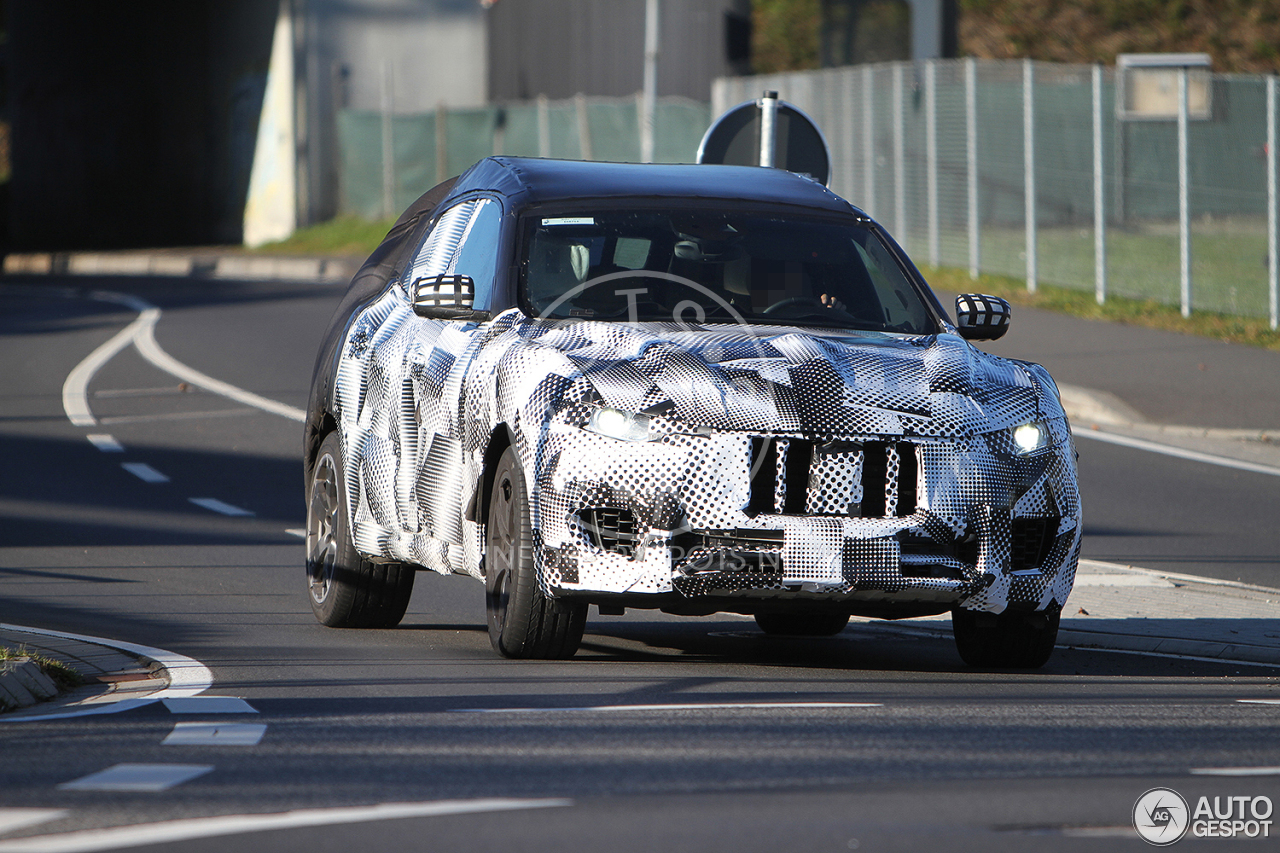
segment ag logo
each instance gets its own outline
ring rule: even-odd
[[[1187,832],[1190,816],[1186,801],[1177,792],[1167,788],[1154,788],[1144,793],[1136,802],[1133,811],[1133,823],[1140,836],[1147,842],[1157,846],[1171,845],[1181,839]]]

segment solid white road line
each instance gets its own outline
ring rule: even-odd
[[[163,666],[171,686],[142,699],[129,699],[56,714],[0,715],[0,724],[69,718],[120,712],[166,699],[197,696],[212,686],[213,678],[211,671],[202,663],[192,658],[162,649],[97,637],[54,631],[4,623],[0,623],[0,629],[43,636],[74,640],[104,646],[151,659]]]
[[[131,462],[129,463],[122,463],[122,468],[145,482],[152,483],[165,483],[170,481],[170,478],[146,463]]]
[[[128,345],[133,344],[141,355],[155,366],[181,380],[249,406],[299,422],[305,421],[305,411],[261,396],[208,376],[174,359],[159,346],[154,337],[154,328],[161,315],[160,308],[132,295],[105,291],[96,291],[89,294],[92,299],[125,305],[140,313],[137,318],[105,343],[94,350],[69,373],[63,385],[63,409],[74,426],[92,426],[97,423],[88,404],[88,385],[98,370]]]
[[[0,853],[94,853],[98,851],[266,831],[308,827],[337,825],[398,819],[547,808],[566,807],[574,803],[568,799],[501,799],[494,798],[416,803],[395,803],[372,806],[306,810],[272,814],[238,815],[180,820],[149,824],[72,832],[63,834],[33,837],[0,842]]]
[[[62,395],[64,410],[74,426],[94,426],[96,422],[87,403],[87,386],[96,372],[113,357],[134,341],[141,328],[156,321],[159,315],[159,309],[142,300],[123,294],[96,292],[90,295],[93,299],[123,304],[140,313],[138,317],[106,342],[95,349],[70,372],[64,382]]]
[[[103,452],[118,453],[124,452],[124,448],[112,435],[106,434],[90,434],[86,437],[97,449]]]
[[[231,505],[215,498],[201,497],[203,498],[189,498],[190,502],[201,507],[223,515],[237,517],[251,517],[255,515],[252,511]]]
[[[261,396],[208,376],[175,360],[159,347],[154,337],[154,328],[159,316],[158,310],[155,319],[142,325],[133,341],[141,355],[157,367],[193,385],[253,407],[299,422],[305,421],[305,411]]]
[[[1143,439],[1120,435],[1099,430],[1077,430],[1072,433],[1077,438],[1083,437],[1135,449],[1143,450],[1173,457],[1256,473],[1280,476],[1280,468],[1268,465],[1244,461],[1163,444]]]
[[[171,733],[162,741],[163,745],[236,746],[255,746],[263,737],[267,728],[265,724],[207,723],[177,723]]]
[[[62,809],[16,808],[0,808],[0,834],[5,834],[23,828],[59,819],[69,814],[69,810]]]
[[[1193,775],[1241,777],[1258,776],[1280,776],[1280,767],[1273,766],[1271,767],[1247,767],[1225,768],[1204,768],[1192,769],[1188,772]]]
[[[162,703],[171,714],[257,714],[257,710],[245,700],[237,697],[228,697],[206,696],[198,696],[162,699]]]
[[[1236,702],[1245,704],[1280,705],[1280,699],[1238,699]]]
[[[882,703],[820,702],[762,702],[760,703],[692,703],[580,706],[539,708],[535,707],[507,708],[483,708],[453,709],[460,713],[536,713],[559,712],[611,712],[644,711],[700,710],[776,709],[833,709],[882,707]]]
[[[166,790],[212,771],[214,767],[209,765],[153,764],[118,764],[106,769],[57,786],[61,790],[125,791],[134,792],[157,792]]]

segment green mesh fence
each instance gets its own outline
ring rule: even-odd
[[[480,159],[499,152],[506,155],[635,162],[640,158],[639,102],[638,98],[587,98],[556,101],[538,101],[428,114],[386,116],[376,111],[343,110],[338,115],[340,213],[372,219],[396,215],[423,192],[441,180],[460,173]],[[710,123],[709,105],[681,98],[661,98],[656,105],[654,132],[654,159],[661,163],[694,162],[699,142]],[[444,115],[444,135],[437,133],[437,118]],[[444,151],[438,148],[443,135]]]
[[[1021,62],[940,60],[916,63],[883,63],[828,70],[716,80],[712,108],[718,113],[771,89],[812,116],[823,130],[832,153],[832,189],[878,218],[918,261],[1017,277],[1028,275],[1028,255],[1034,250],[1037,282],[1179,305],[1181,293],[1177,122],[1171,118],[1135,121],[1117,116],[1115,71],[1100,71],[1101,221],[1095,221],[1094,67],[1035,62],[1031,67],[1032,171],[1027,173],[1024,119],[1026,65]],[[1188,122],[1188,153],[1192,308],[1276,319],[1273,270],[1267,236],[1275,221],[1267,213],[1267,77],[1211,74],[1211,113]],[[1106,241],[1100,278],[1094,244],[1100,230]],[[1034,183],[1034,218],[1028,228],[1027,189]]]

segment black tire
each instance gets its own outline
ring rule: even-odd
[[[958,652],[966,664],[980,668],[1005,668],[1034,669],[1042,667],[1052,655],[1059,627],[1060,611],[1056,610],[1040,612],[1007,612],[997,615],[959,609],[952,611],[953,631]]]
[[[848,614],[828,613],[757,613],[754,618],[757,624],[764,633],[772,635],[808,636],[813,637],[837,635],[846,627],[850,618]]]
[[[389,628],[399,624],[407,608],[412,593],[414,569],[401,563],[376,564],[363,558],[354,548],[347,514],[345,476],[340,441],[335,431],[324,439],[311,472],[309,483],[306,547],[309,598],[316,618],[326,626],[340,628]]]
[[[486,608],[489,634],[493,647],[505,657],[529,659],[566,659],[576,654],[585,628],[587,604],[549,600],[537,585],[527,488],[516,453],[510,446],[501,457],[495,470],[485,535]]]

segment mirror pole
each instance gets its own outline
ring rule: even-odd
[[[760,103],[761,115],[761,128],[759,165],[765,167],[774,167],[776,144],[776,121],[778,109],[778,94],[775,90],[765,91]]]

